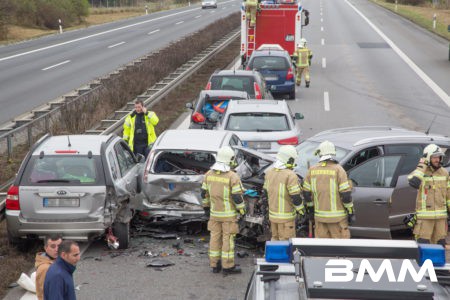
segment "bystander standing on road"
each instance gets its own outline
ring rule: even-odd
[[[36,293],[39,300],[44,299],[43,293],[44,289],[44,283],[47,271],[51,265],[56,259],[58,256],[58,248],[62,241],[61,237],[57,235],[52,236],[46,236],[44,239],[44,248],[45,252],[40,252],[36,254],[35,262],[36,274]]]
[[[58,252],[58,257],[52,265],[48,269],[44,284],[44,300],[76,300],[75,289],[73,279],[73,272],[75,271],[77,262],[80,260],[80,250],[78,244],[73,241],[68,240],[63,242],[59,245]]]

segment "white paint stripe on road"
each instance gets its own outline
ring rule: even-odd
[[[123,40],[122,42],[112,45],[108,46],[108,48],[113,48],[123,44],[125,44],[125,43]]]
[[[200,15],[199,15],[194,18],[196,19],[201,17],[201,15]]]
[[[155,29],[157,30],[154,30],[148,33],[148,35],[150,35],[160,31],[160,29]]]
[[[324,31],[324,29],[322,25],[321,27],[321,31]]]
[[[66,64],[70,62],[70,60],[65,60],[67,61],[64,61],[60,63],[47,67],[42,69],[42,71],[44,71],[57,67],[61,65]]]
[[[1,58],[0,57],[0,62],[19,57],[34,53],[39,52],[57,47],[65,45],[95,37],[99,36],[113,32],[137,26],[151,22],[172,17],[176,15],[187,13],[198,10],[198,8],[195,8],[175,13],[160,17],[132,24],[121,27],[116,28],[102,32],[67,41],[65,42],[48,46],[25,52]],[[232,2],[236,0],[233,0],[223,2],[224,3]]]
[[[321,45],[324,45],[325,41],[322,37],[321,41]]]
[[[391,40],[377,27],[365,16],[354,6],[347,0],[344,1],[371,26],[374,31],[380,35],[389,45],[417,75],[435,92],[438,97],[440,97],[450,108],[450,96],[443,90],[423,71],[419,67]]]
[[[180,22],[175,23],[175,25],[179,25],[183,23],[184,23],[184,21],[180,21]]]
[[[326,68],[326,58],[322,58],[322,68]]]
[[[330,111],[329,93],[328,92],[324,92],[324,107],[325,111]]]
[[[323,18],[321,18],[320,21],[323,22]]]

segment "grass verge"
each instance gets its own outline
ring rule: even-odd
[[[450,34],[447,30],[448,25],[450,25],[450,10],[433,8],[431,7],[414,6],[406,5],[398,5],[396,11],[394,3],[389,3],[384,0],[371,0],[372,2],[398,14],[426,29],[450,41]],[[433,17],[436,13],[436,29],[433,28]]]

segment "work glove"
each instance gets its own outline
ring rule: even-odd
[[[205,215],[209,220],[210,217],[210,207],[203,207]]]
[[[307,207],[306,211],[307,215],[307,217],[310,221],[314,221],[314,208],[312,205],[311,207]]]
[[[257,191],[250,189],[249,189],[245,191],[244,194],[246,196],[253,198],[255,198],[259,196]]]
[[[301,207],[295,208],[296,212],[301,216],[304,216],[305,214],[305,207],[303,206]]]
[[[347,208],[346,209],[347,213],[347,217],[348,223],[350,226],[355,222],[356,218],[354,214],[354,210],[353,207],[349,207]]]
[[[416,214],[408,214],[403,220],[404,224],[409,228],[413,229],[415,225],[417,221],[417,219]]]
[[[246,211],[245,206],[243,209],[242,207],[239,211],[239,212],[242,217],[246,214]]]

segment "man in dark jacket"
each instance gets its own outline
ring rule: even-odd
[[[55,261],[49,268],[46,275],[44,285],[44,300],[75,300],[76,298],[74,284],[72,275],[75,270],[77,262],[80,260],[80,250],[78,245],[75,241],[66,240],[59,245],[58,252],[58,257]]]

